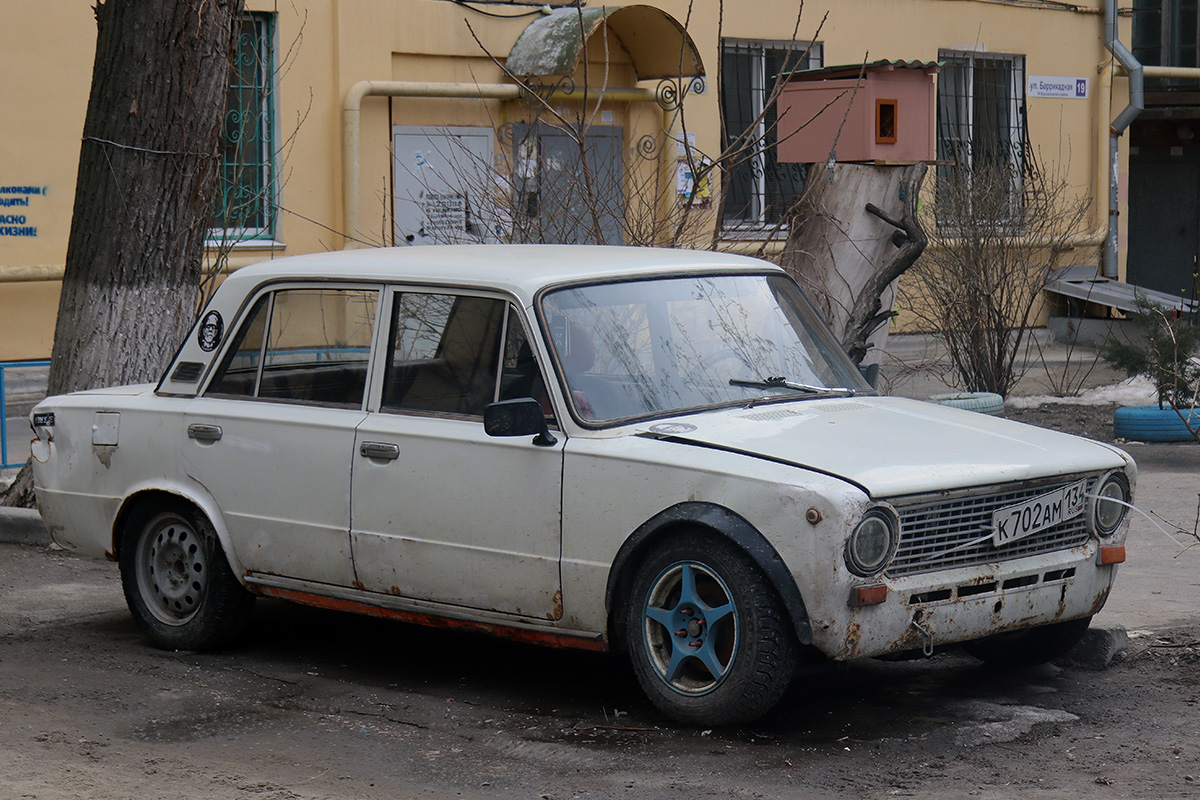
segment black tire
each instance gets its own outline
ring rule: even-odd
[[[151,640],[160,647],[173,650],[210,650],[229,645],[245,630],[256,597],[238,583],[229,566],[215,532],[206,517],[191,505],[181,501],[160,501],[142,504],[131,513],[125,524],[119,555],[120,570],[125,597],[132,615]]]
[[[772,587],[748,556],[733,544],[715,536],[694,533],[678,536],[652,550],[636,569],[626,606],[624,645],[642,690],[663,713],[680,722],[708,725],[744,723],[756,720],[776,705],[792,680],[797,658],[794,633]]]
[[[964,643],[964,649],[972,656],[992,666],[1016,668],[1032,666],[1047,662],[1066,654],[1080,641],[1090,625],[1091,616],[1055,623],[1026,630],[999,634],[982,639]]]

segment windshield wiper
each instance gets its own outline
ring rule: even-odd
[[[773,388],[783,388],[817,395],[854,397],[856,390],[843,387],[822,387],[790,381],[783,377],[768,377],[760,380],[747,380],[731,378],[728,383],[733,386],[768,389]]]

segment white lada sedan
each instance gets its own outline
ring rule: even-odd
[[[760,260],[706,252],[562,246],[472,246],[366,250],[286,258],[238,270],[223,283],[159,383],[50,397],[32,412],[36,488],[44,520],[61,546],[118,561],[130,610],[151,640],[166,648],[203,649],[227,645],[242,632],[256,596],[496,634],[533,643],[623,652],[650,699],[671,718],[706,724],[751,721],[776,704],[806,654],[844,660],[964,643],[981,658],[1018,665],[1049,659],[1074,644],[1105,601],[1124,553],[1125,513],[1137,471],[1130,457],[1107,445],[916,400],[879,396],[864,382],[788,275]]]

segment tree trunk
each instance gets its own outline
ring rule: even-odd
[[[812,166],[802,199],[789,211],[789,236],[781,263],[795,276],[821,310],[853,361],[860,364],[872,348],[880,347],[886,336],[896,279],[914,263],[926,246],[927,238],[917,219],[917,202],[927,167],[921,163],[906,167],[836,164],[832,181],[823,165]]]
[[[159,376],[195,317],[204,240],[213,215],[213,197],[231,64],[245,0],[101,0],[96,4],[97,46],[82,141],[74,204],[48,384],[51,395],[100,386],[148,381]],[[33,500],[26,492],[11,491],[4,502]],[[12,489],[28,486],[27,478],[19,477]]]

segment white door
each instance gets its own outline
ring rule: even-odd
[[[264,403],[204,397],[191,402],[181,435],[190,435],[182,454],[184,471],[203,484],[219,505],[230,531],[233,547],[242,566],[249,571],[351,587],[353,572],[349,540],[350,466],[354,442],[354,427],[366,416],[362,411],[272,404],[264,410]],[[212,441],[214,427],[219,431],[220,440]]]
[[[562,617],[560,582],[560,517],[563,435],[551,446],[535,446],[531,437],[497,438],[484,434],[483,407],[497,399],[540,394],[540,381],[517,312],[502,299],[458,294],[397,291],[392,303],[391,340],[377,408],[357,429],[351,495],[352,544],[358,583],[364,589],[409,598],[545,619]]]
[[[363,405],[379,289],[356,287],[308,287],[295,285],[261,293],[246,315],[203,396],[191,401],[180,435],[189,437],[181,456],[184,471],[210,491],[224,515],[239,562],[249,571],[342,586],[353,586],[353,566],[349,540],[350,471],[353,461],[355,428],[366,416]]]

